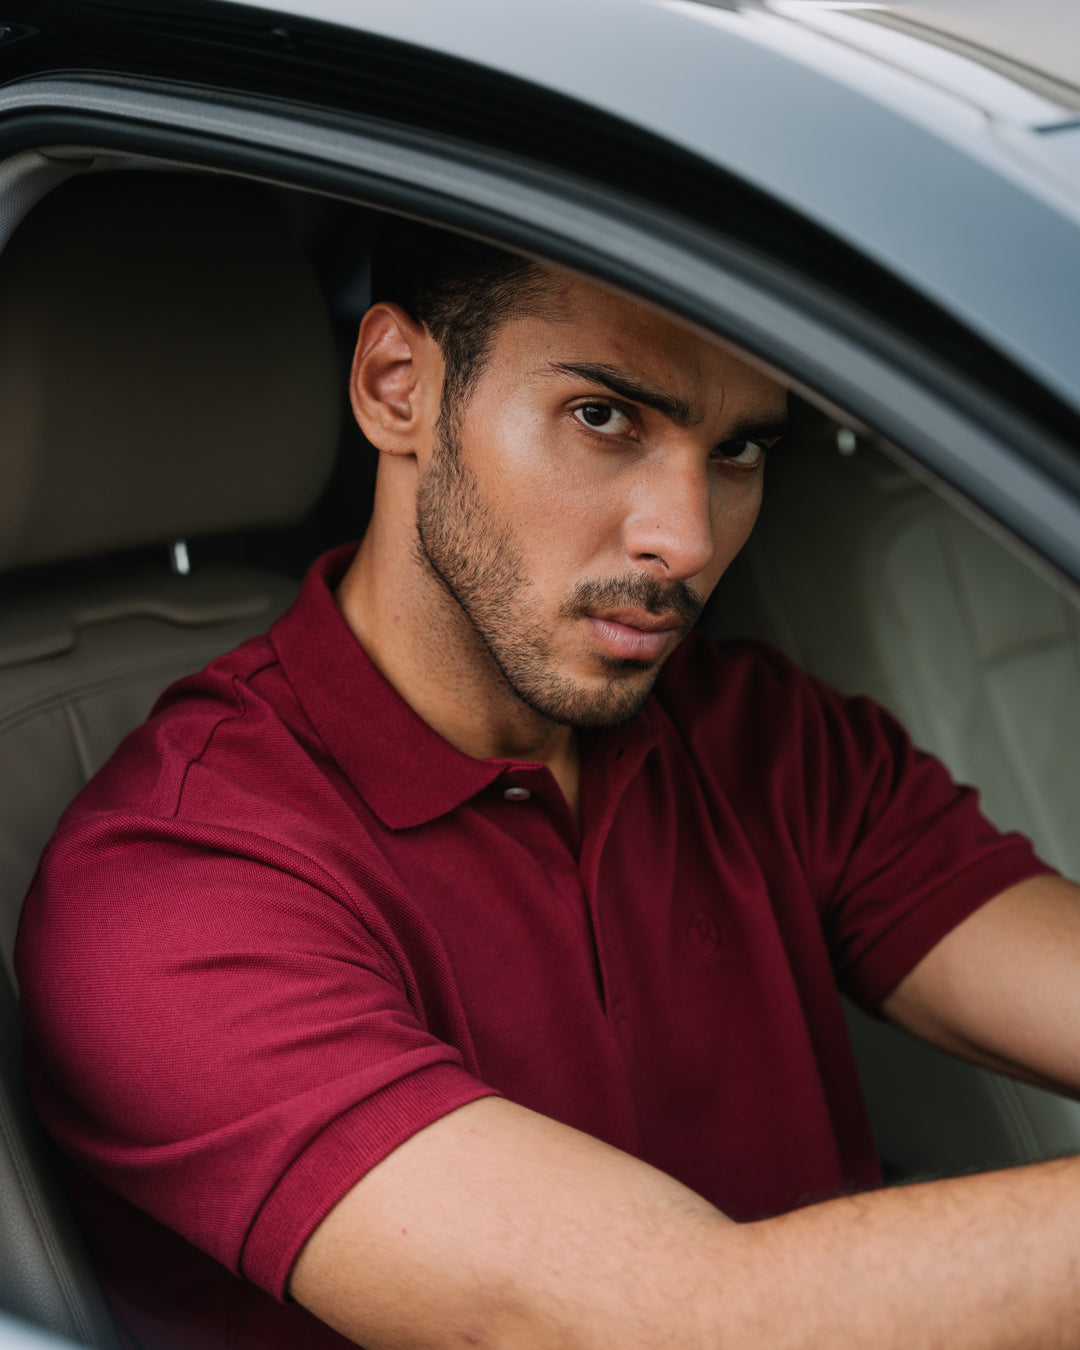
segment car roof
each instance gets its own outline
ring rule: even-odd
[[[1080,314],[1060,301],[1063,291],[1080,291],[1077,233],[1080,221],[1080,103],[1074,89],[1048,77],[1040,88],[935,41],[897,30],[894,19],[912,22],[915,8],[838,0],[514,0],[399,0],[263,0],[260,10],[336,25],[488,68],[600,110],[711,162],[824,228],[933,300],[1072,404],[1080,406],[1080,380],[1074,354],[1080,344]],[[942,23],[953,0],[921,8]],[[1080,38],[1080,13],[1067,24]]]
[[[944,38],[962,43],[972,59],[982,59],[993,66],[1002,59],[1080,88],[1080,27],[1075,0],[932,0],[928,3],[886,4],[872,7],[887,22],[922,33],[928,41]]]

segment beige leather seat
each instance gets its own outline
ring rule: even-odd
[[[306,513],[325,484],[337,448],[340,378],[326,310],[310,267],[266,200],[253,187],[193,174],[131,172],[87,175],[58,188],[30,213],[0,257],[0,853],[0,1200],[0,1308],[95,1346],[115,1346],[115,1333],[56,1184],[48,1153],[28,1107],[21,1078],[11,954],[17,916],[38,855],[66,803],[170,682],[267,626],[292,599],[296,583],[284,576],[248,568],[200,566],[194,541],[190,575],[170,569],[168,544],[202,535],[294,522]]]
[[[1029,833],[1045,858],[1067,874],[1080,878],[1080,616],[1075,608],[1006,548],[884,456],[863,444],[849,457],[838,453],[834,427],[821,420],[815,433],[778,454],[767,476],[766,501],[757,533],[718,593],[712,621],[717,632],[769,638],[813,673],[848,692],[870,694],[896,713],[918,743],[940,755],[958,779],[981,787],[984,808],[997,825]],[[859,1014],[851,1022],[883,1159],[899,1175],[929,1174],[1024,1161],[1080,1149],[1080,1105],[980,1070],[968,1069]]]

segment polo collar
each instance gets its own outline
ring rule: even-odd
[[[356,553],[356,543],[324,553],[310,568],[294,606],[271,628],[271,640],[290,686],[328,751],[369,806],[388,828],[398,830],[427,823],[453,810],[492,783],[511,763],[504,760],[476,760],[454,747],[420,718],[374,665],[347,624],[333,592]]]
[[[458,808],[510,770],[541,769],[540,763],[507,759],[475,759],[456,748],[423,721],[374,665],[340,611],[334,592],[356,553],[356,543],[333,549],[312,563],[294,606],[272,626],[270,637],[290,686],[329,753],[370,808],[389,829],[398,830],[425,824]],[[619,758],[618,779],[630,778],[660,734],[658,720],[663,718],[653,698],[636,718],[620,727],[590,735],[589,759]]]

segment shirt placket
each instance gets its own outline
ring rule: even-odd
[[[579,865],[581,833],[578,823],[561,789],[548,768],[544,764],[510,761],[489,790],[513,808],[500,807],[499,816],[501,824],[518,838],[546,868],[560,900],[571,899],[566,889],[576,883],[577,901],[589,938],[598,998],[603,1000],[603,987],[591,915],[582,885]]]
[[[615,1036],[619,1040],[629,1025],[632,990],[626,988],[623,973],[615,957],[618,945],[606,940],[606,930],[613,917],[609,908],[618,902],[617,897],[607,895],[603,886],[603,852],[616,821],[621,803],[628,787],[657,743],[657,736],[651,727],[631,724],[598,738],[586,760],[582,778],[582,838],[578,867],[583,899],[592,934],[600,988],[605,1014]]]

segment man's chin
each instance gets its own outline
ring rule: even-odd
[[[551,722],[579,729],[604,729],[623,725],[637,715],[648,700],[660,670],[660,664],[634,661],[611,662],[607,676],[601,683],[576,681],[563,677],[538,687],[524,688],[515,685],[516,692],[528,706]]]

